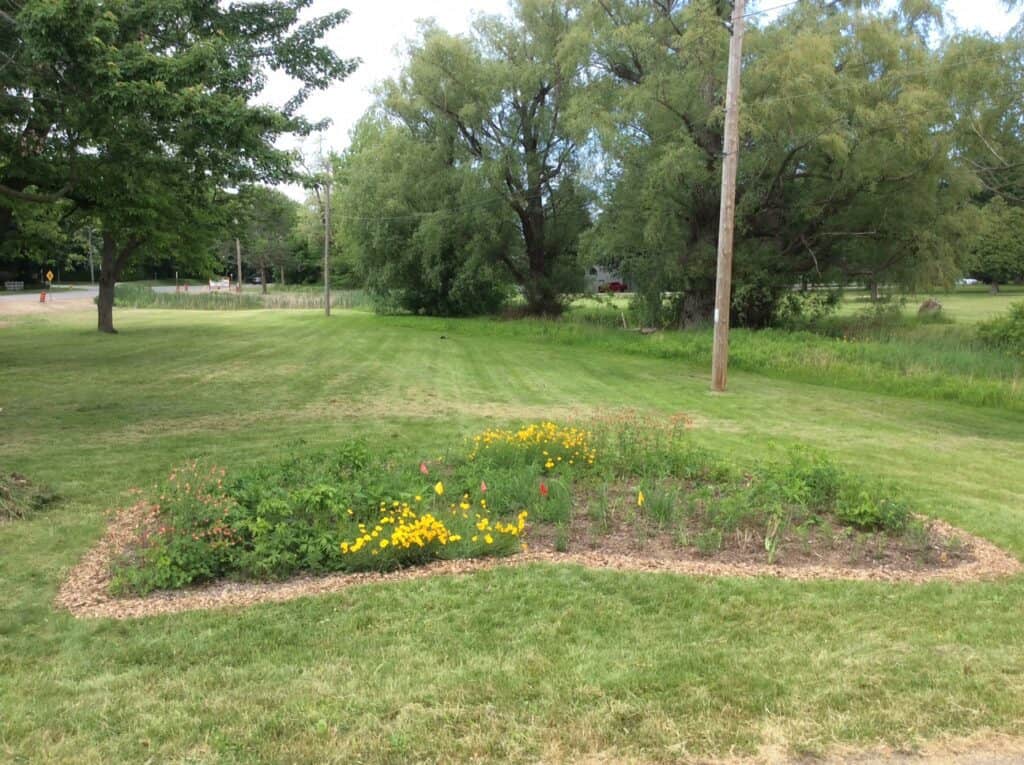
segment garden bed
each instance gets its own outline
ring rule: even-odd
[[[930,530],[939,550],[947,540],[957,539],[958,556],[927,564],[900,555],[878,560],[850,562],[837,553],[817,557],[814,553],[770,564],[752,554],[728,550],[709,556],[662,542],[638,547],[634,537],[621,531],[606,535],[594,534],[589,521],[573,529],[568,552],[557,552],[558,529],[546,524],[529,530],[530,550],[500,558],[437,561],[394,571],[300,575],[284,581],[220,581],[178,590],[157,591],[140,597],[117,597],[111,593],[114,565],[138,540],[139,524],[149,516],[150,508],[145,502],[113,514],[104,536],[71,571],[59,590],[55,604],[80,618],[130,619],[195,610],[240,607],[330,593],[369,583],[405,581],[439,575],[463,575],[504,566],[531,564],[572,564],[598,569],[705,576],[746,577],[772,577],[794,580],[832,579],[916,583],[939,581],[962,582],[1000,578],[1023,572],[1020,562],[994,545],[938,520],[930,521]]]
[[[173,470],[148,498],[114,516],[106,536],[73,571],[58,596],[58,604],[81,616],[129,616],[284,599],[366,583],[537,562],[574,563],[592,567],[708,575],[897,581],[968,580],[1009,575],[1021,570],[1020,563],[988,542],[924,516],[898,487],[850,474],[821,454],[796,449],[777,459],[739,467],[691,443],[688,418],[641,419],[627,413],[591,423],[589,428],[538,423],[511,430],[489,429],[444,456],[429,460],[361,442],[344,443],[328,454],[299,453],[236,475],[196,460]]]

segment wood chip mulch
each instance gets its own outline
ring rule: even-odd
[[[367,583],[414,580],[436,575],[462,575],[498,567],[538,563],[582,565],[589,568],[644,572],[659,572],[700,576],[749,577],[765,576],[795,580],[834,579],[844,580],[919,583],[938,581],[964,582],[995,579],[1022,573],[1023,564],[991,543],[938,520],[931,521],[936,531],[966,540],[971,544],[972,558],[954,566],[912,571],[884,567],[862,568],[810,565],[781,566],[762,563],[729,563],[711,560],[658,560],[598,551],[565,553],[539,549],[504,558],[444,561],[389,573],[343,573],[320,576],[302,576],[279,582],[219,582],[183,590],[158,592],[144,597],[116,598],[109,593],[112,563],[135,541],[139,518],[147,507],[142,503],[115,513],[104,536],[71,571],[56,595],[55,606],[70,611],[74,617],[128,619],[195,610],[240,607],[335,592]]]

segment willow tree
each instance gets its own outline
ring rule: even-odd
[[[973,176],[954,161],[947,99],[936,83],[940,60],[925,39],[936,19],[934,6],[917,3],[915,12],[875,12],[802,2],[771,23],[753,27],[745,44],[736,233],[734,321],[756,325],[770,322],[777,298],[799,281],[898,281],[906,284],[948,279],[957,272],[965,239],[964,206],[972,190]],[[591,258],[619,261],[659,301],[663,289],[681,294],[674,318],[684,322],[708,318],[712,305],[718,216],[728,7],[722,3],[605,1],[581,4],[584,22],[580,40],[592,39],[590,103],[615,173],[605,193],[601,222],[588,241]]]
[[[403,127],[370,114],[357,125],[351,146],[336,167],[334,205],[343,253],[381,309],[397,309],[420,314],[450,316],[495,312],[509,295],[510,276],[502,261],[518,248],[517,228],[503,196],[487,186],[487,180],[469,164],[454,162],[455,142],[431,131],[414,134]]]
[[[560,293],[577,278],[576,245],[579,232],[587,225],[586,197],[576,179],[579,159],[577,148],[586,133],[575,129],[565,117],[582,84],[579,62],[566,54],[564,43],[574,23],[574,15],[562,0],[517,0],[512,18],[484,17],[477,21],[470,36],[454,36],[428,24],[410,50],[408,63],[398,78],[383,85],[382,104],[386,113],[417,137],[432,136],[431,140],[452,140],[452,164],[470,166],[484,181],[489,193],[498,194],[517,222],[521,245],[499,254],[500,261],[523,290],[529,313],[554,314],[561,311]]]
[[[222,232],[225,190],[250,183],[282,181],[294,177],[291,154],[274,146],[283,135],[308,133],[314,127],[296,113],[308,93],[346,76],[355,65],[322,45],[321,36],[347,18],[345,10],[303,21],[299,17],[313,0],[269,0],[259,3],[221,3],[214,0],[154,0],[142,4],[127,0],[17,0],[0,20],[10,59],[0,70],[3,88],[0,100],[6,122],[0,130],[0,195],[20,203],[46,203],[63,198],[103,225],[97,327],[113,333],[113,287],[123,270],[146,252],[188,254],[208,247]],[[265,88],[267,70],[280,70],[298,83],[294,96],[280,109],[256,103]]]

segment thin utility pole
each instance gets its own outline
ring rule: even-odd
[[[745,7],[745,0],[734,0],[732,15],[732,35],[730,40],[725,112],[723,162],[717,258],[717,272],[714,317],[714,330],[711,389],[717,392],[725,392],[727,381],[730,307],[737,169],[738,165],[738,133],[740,80]]]
[[[331,316],[330,272],[329,265],[330,229],[330,198],[331,182],[330,171],[328,170],[324,177],[324,192],[323,196],[324,212],[324,247],[323,262],[324,284],[325,316]]]
[[[235,239],[236,251],[236,273],[237,283],[236,288],[239,294],[241,293],[242,287],[242,266],[240,242],[239,238],[236,235]]]

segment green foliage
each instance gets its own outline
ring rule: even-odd
[[[1009,352],[1018,356],[1024,356],[1024,301],[1011,305],[1007,315],[979,324],[977,331],[980,340],[988,346]]]
[[[225,470],[195,460],[173,471],[157,490],[153,508],[138,547],[127,555],[115,573],[113,588],[119,592],[139,592],[180,587],[223,577],[276,579],[303,572],[386,570],[436,559],[504,555],[518,550],[518,536],[526,517],[507,505],[494,517],[482,490],[466,491],[449,502],[442,483],[437,492],[423,476],[409,469],[409,460],[394,462],[386,450],[371,450],[366,443],[353,440],[328,453],[296,451],[276,463],[268,463],[228,478]],[[564,517],[569,503],[566,487],[551,495],[549,518]],[[404,529],[413,537],[405,546],[397,543]]]
[[[969,273],[996,286],[1001,283],[1024,280],[1024,207],[1011,206],[1001,197],[997,197],[982,208],[982,223],[973,246]]]
[[[5,196],[45,204],[61,198],[101,222],[103,239],[100,276],[99,329],[112,332],[112,286],[135,258],[203,259],[229,219],[225,190],[248,184],[296,179],[291,153],[275,145],[282,136],[307,133],[314,127],[296,112],[308,94],[346,76],[355,67],[322,44],[322,35],[346,19],[347,11],[299,20],[312,0],[274,0],[253,5],[175,0],[53,3],[42,0],[21,0],[13,16],[5,15],[3,33],[13,38],[8,61],[0,72],[0,84],[4,93],[2,121],[14,129],[0,131],[0,186]],[[268,69],[281,70],[297,83],[299,91],[282,109],[260,104]]]
[[[759,328],[776,320],[779,302],[797,282],[887,281],[908,285],[949,282],[961,271],[973,215],[965,206],[976,187],[973,171],[956,160],[946,114],[948,102],[935,77],[942,62],[918,30],[909,7],[887,15],[802,4],[751,30],[745,43],[732,319],[735,324]],[[729,35],[722,25],[728,6],[691,3],[651,5],[618,0],[606,3],[583,3],[576,41],[600,62],[588,91],[586,121],[595,128],[616,172],[603,186],[602,213],[584,248],[587,261],[618,266],[643,295],[644,320],[655,325],[707,323],[712,312],[719,208],[725,61]],[[681,296],[667,307],[660,298],[666,290]]]
[[[262,186],[248,186],[241,189],[231,206],[231,228],[238,237],[242,255],[243,270],[254,271],[262,278],[263,291],[266,292],[268,277],[276,275],[280,277],[297,267],[295,232],[298,221],[299,205],[282,192]],[[224,249],[228,250],[227,264],[232,267],[235,263],[236,253],[233,238]]]
[[[876,487],[864,488],[848,483],[842,490],[835,507],[836,517],[844,523],[862,530],[882,530],[895,533],[905,530],[912,519],[912,511],[908,502],[902,498],[896,490],[891,487]]]
[[[380,310],[444,316],[457,316],[496,312],[508,295],[509,274],[498,262],[515,244],[515,231],[499,196],[489,190],[479,175],[450,161],[451,147],[415,137],[401,128],[368,118],[357,127],[352,146],[338,165],[336,203],[339,210],[342,245]]]
[[[562,311],[561,293],[579,288],[583,278],[575,258],[579,233],[589,225],[589,192],[579,181],[581,161],[576,147],[585,140],[587,129],[565,117],[582,85],[582,58],[575,57],[566,45],[576,13],[568,2],[524,0],[513,5],[512,18],[480,17],[471,36],[458,38],[427,23],[409,50],[409,60],[400,77],[383,85],[380,107],[387,119],[430,158],[428,165],[407,164],[397,182],[410,190],[430,182],[438,162],[450,168],[456,179],[467,176],[472,194],[460,195],[462,203],[478,206],[476,232],[483,237],[506,236],[510,228],[514,231],[515,246],[498,249],[489,258],[522,288],[529,314],[558,314]],[[422,269],[429,283],[436,282],[429,268]],[[409,289],[406,280],[397,280],[399,289]],[[440,230],[428,235],[443,242]],[[444,217],[438,222],[442,228],[449,224]]]

